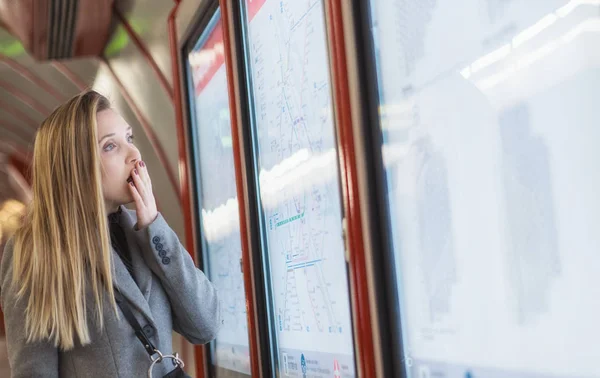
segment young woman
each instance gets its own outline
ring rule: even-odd
[[[0,268],[1,302],[5,317],[8,353],[13,377],[144,377],[153,361],[122,310],[125,304],[152,344],[164,354],[172,354],[172,330],[176,331],[195,344],[207,343],[215,337],[221,323],[216,289],[196,267],[176,235],[157,211],[148,170],[133,142],[132,128],[111,108],[107,99],[95,91],[87,91],[59,107],[42,123],[35,140],[33,163],[33,197],[23,226],[6,245]],[[153,377],[162,377],[174,369],[175,364],[165,358],[153,368]],[[135,212],[122,207],[133,201]]]

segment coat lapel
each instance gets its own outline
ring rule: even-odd
[[[116,251],[112,248],[113,260],[114,264],[113,285],[123,296],[135,310],[144,315],[145,318],[154,323],[148,303],[144,297],[119,256]]]
[[[149,297],[152,285],[152,271],[145,262],[143,258],[141,249],[144,246],[139,246],[136,241],[136,239],[132,233],[137,220],[129,213],[122,208],[120,219],[120,225],[124,232],[126,237],[128,246],[131,253],[132,264],[133,268],[133,273],[139,289],[147,301]]]
[[[133,237],[129,235],[133,229],[135,223],[126,211],[121,211],[120,221],[119,222],[125,233],[132,261],[134,280],[116,251],[111,247],[113,256],[114,268],[113,284],[128,301],[131,305],[141,313],[154,325],[154,321],[148,303],[152,282],[152,272],[143,260],[138,246]]]

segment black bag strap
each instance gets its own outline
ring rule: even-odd
[[[149,339],[139,323],[133,314],[129,305],[120,292],[115,288],[114,292],[115,298],[117,303],[124,315],[129,324],[131,325],[135,332],[136,337],[140,340],[144,347],[146,351],[151,357],[157,353],[157,350],[153,344]]]

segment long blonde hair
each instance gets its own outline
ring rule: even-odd
[[[112,281],[112,266],[107,217],[102,189],[101,170],[97,137],[97,113],[110,108],[110,103],[103,95],[91,90],[76,96],[58,108],[41,124],[35,140],[32,169],[32,182],[33,198],[21,229],[15,233],[13,269],[13,282],[19,289],[17,295],[19,299],[28,299],[25,317],[27,341],[33,341],[51,340],[55,346],[63,350],[71,350],[77,341],[82,345],[91,343],[86,310],[86,287],[90,284],[94,299],[98,325],[103,328],[103,303],[108,293],[108,300],[117,314]]]

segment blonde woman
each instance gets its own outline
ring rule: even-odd
[[[35,139],[33,164],[33,197],[23,226],[6,245],[0,269],[1,303],[4,310],[8,353],[13,377],[144,377],[157,353],[150,357],[149,344],[166,355],[172,353],[172,330],[176,331],[195,344],[207,343],[214,338],[220,326],[219,305],[216,289],[195,266],[189,255],[157,209],[147,168],[134,144],[131,127],[111,108],[107,99],[94,91],[87,91],[59,107],[42,124]],[[154,364],[153,377],[163,377],[175,369],[174,360],[165,359]],[[137,337],[124,305],[143,331]],[[135,212],[122,206],[134,202]]]

